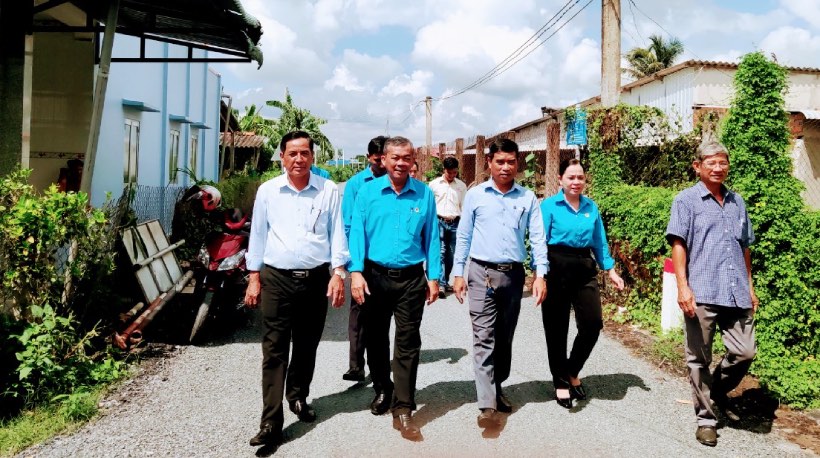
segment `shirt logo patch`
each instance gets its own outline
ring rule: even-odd
[[[412,208],[411,211],[413,211],[415,213],[420,213],[420,211],[419,207],[414,207],[416,208]]]
[[[590,217],[590,212],[589,214],[588,212],[583,215],[588,218]]]

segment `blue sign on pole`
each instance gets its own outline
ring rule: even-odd
[[[585,110],[580,109],[576,109],[574,119],[566,124],[566,141],[567,145],[587,145],[587,126],[586,122],[587,114]]]

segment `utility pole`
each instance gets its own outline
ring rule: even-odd
[[[602,37],[601,50],[602,54],[601,67],[601,103],[604,108],[612,107],[618,104],[620,94],[621,64],[621,0],[602,0]]]
[[[425,98],[426,114],[426,149],[428,156],[432,150],[432,111],[431,107],[432,99],[429,95]]]

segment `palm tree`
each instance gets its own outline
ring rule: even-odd
[[[276,100],[265,101],[267,105],[280,109],[282,112],[279,118],[275,122],[275,127],[270,140],[273,145],[278,145],[284,135],[295,130],[301,130],[307,132],[313,139],[317,150],[315,161],[318,164],[323,163],[333,158],[333,154],[335,150],[329,139],[322,132],[320,127],[328,122],[319,117],[312,114],[309,110],[298,107],[294,104],[288,89],[286,89],[284,101]]]
[[[624,73],[630,75],[636,79],[645,77],[672,66],[676,58],[682,54],[684,50],[682,42],[678,39],[673,37],[668,42],[661,36],[657,35],[653,35],[649,38],[651,43],[648,48],[635,47],[628,52],[625,57],[631,68],[622,69]]]

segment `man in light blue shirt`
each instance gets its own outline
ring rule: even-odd
[[[386,170],[381,161],[385,136],[379,136],[372,139],[368,145],[368,157],[369,166],[349,179],[345,186],[342,201],[342,217],[344,224],[345,236],[349,237],[350,227],[353,215],[356,196],[363,185],[385,174]],[[349,347],[349,369],[343,376],[344,380],[361,382],[365,380],[364,366],[365,360],[365,343],[362,322],[360,318],[361,311],[358,303],[351,299],[348,325]]]
[[[394,137],[385,141],[382,161],[388,173],[363,185],[357,197],[351,225],[349,242],[351,249],[351,291],[353,298],[362,306],[368,361],[376,395],[371,405],[371,414],[380,415],[392,409],[394,426],[406,440],[421,440],[421,431],[411,415],[416,406],[414,398],[421,343],[420,327],[425,301],[430,305],[438,296],[441,263],[435,200],[431,190],[408,175],[415,158],[415,150],[408,138]],[[395,336],[392,370],[395,382],[391,381],[389,333],[391,317],[395,318]],[[423,270],[426,261],[427,277]]]
[[[251,309],[261,305],[264,326],[262,374],[263,408],[258,434],[251,439],[250,444],[276,446],[282,442],[283,412],[282,399],[284,394],[292,411],[304,422],[316,421],[315,411],[306,403],[315,366],[316,352],[324,326],[329,296],[334,307],[341,307],[344,299],[344,267],[350,259],[341,221],[339,192],[334,183],[310,172],[310,166],[313,160],[313,141],[306,132],[296,131],[285,135],[280,143],[281,156],[286,173],[261,184],[255,202],[246,263],[250,273],[245,302]],[[288,366],[291,340],[293,344],[292,361]]]
[[[511,365],[511,347],[519,315],[525,275],[523,263],[526,258],[525,235],[528,230],[537,277],[533,284],[533,295],[538,305],[546,295],[547,252],[542,218],[536,197],[533,192],[514,182],[518,164],[518,145],[509,139],[499,139],[492,143],[487,158],[491,179],[469,190],[465,197],[458,229],[453,271],[455,277],[454,290],[458,301],[462,303],[465,292],[469,289],[469,306],[473,329],[474,365],[479,410],[478,425],[483,428],[498,428],[502,422],[498,412],[510,412],[512,407],[502,390],[501,384],[509,377]],[[466,284],[464,278],[464,272],[468,254],[471,260]]]

